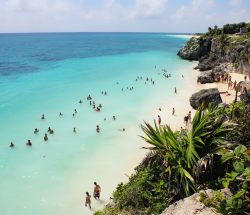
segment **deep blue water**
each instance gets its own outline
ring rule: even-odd
[[[155,51],[163,51],[167,49],[170,52],[176,52],[177,50],[182,44],[180,44],[180,38],[170,37],[166,40],[166,34],[162,33],[80,33],[29,33],[25,34],[0,34],[0,74],[5,76],[10,75],[37,72],[50,67],[53,62],[76,58],[89,58],[93,57],[115,55],[140,52]]]

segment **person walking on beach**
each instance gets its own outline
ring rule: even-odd
[[[172,113],[172,115],[175,115],[175,108],[173,108]]]
[[[161,118],[159,114],[158,117],[158,124],[161,125]]]
[[[177,90],[175,86],[175,94],[177,94]]]
[[[96,199],[100,199],[100,195],[101,189],[100,185],[97,184],[97,182],[94,182],[94,186],[95,185],[93,194],[95,199],[98,200]]]
[[[191,111],[189,111],[188,116],[188,122],[191,123]]]
[[[85,206],[86,208],[88,205],[91,210],[91,196],[87,191],[86,193]]]

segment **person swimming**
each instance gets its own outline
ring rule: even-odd
[[[86,208],[88,205],[91,210],[91,196],[87,191],[86,193],[85,206]]]
[[[82,101],[82,100],[80,100],[79,102],[81,105]]]
[[[72,116],[74,117],[75,115],[73,112]]]
[[[54,130],[52,128],[49,133],[52,134],[54,134]]]
[[[99,133],[100,132],[100,128],[98,124],[96,127],[96,132]]]
[[[41,119],[44,120],[45,119],[45,115],[43,114],[42,113]]]
[[[102,108],[102,105],[100,103],[98,107],[101,108]]]
[[[46,132],[44,136],[44,141],[48,141],[48,137]]]
[[[77,110],[75,108],[74,110],[75,114],[77,114]]]
[[[73,131],[75,134],[76,132],[76,128],[74,126]]]
[[[92,99],[90,95],[88,95],[87,100],[91,100]]]
[[[51,128],[49,126],[47,132],[50,132],[51,130]]]
[[[59,115],[60,116],[64,115],[60,112]]]
[[[32,144],[30,140],[27,140],[29,141],[25,144],[28,146],[32,146]]]
[[[39,129],[37,128],[35,128],[34,133],[35,134],[39,132]]]
[[[113,120],[116,120],[116,118],[117,117],[113,116]]]
[[[16,146],[15,145],[12,141],[9,146],[10,147],[12,148]]]

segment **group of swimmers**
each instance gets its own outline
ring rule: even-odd
[[[100,198],[101,189],[100,185],[97,184],[97,182],[94,182],[94,188],[93,195],[96,200],[99,200]],[[90,210],[91,208],[91,196],[88,191],[87,193],[86,191],[85,206],[86,207],[88,206]]]

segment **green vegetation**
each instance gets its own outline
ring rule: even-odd
[[[250,23],[240,22],[242,23],[232,24],[227,24],[222,27],[223,28],[218,28],[217,24],[216,26],[215,24],[214,28],[210,27],[208,29],[208,33],[207,31],[206,35],[211,36],[219,35],[224,34],[233,34],[238,33],[240,32],[240,28],[246,28],[249,32],[250,30]]]
[[[201,107],[196,113],[192,121],[191,128],[175,132],[167,125],[159,126],[155,122],[153,126],[147,123],[141,126],[145,136],[141,137],[151,146],[147,148],[152,152],[148,156],[137,168],[135,174],[131,176],[128,183],[118,185],[116,190],[113,194],[114,205],[107,205],[103,211],[96,212],[96,215],[132,214],[159,214],[167,207],[174,202],[180,199],[191,195],[195,192],[206,189],[219,190],[223,188],[229,188],[232,194],[231,197],[226,197],[220,191],[216,191],[213,197],[208,198],[205,193],[200,192],[200,200],[207,206],[216,208],[220,213],[227,214],[245,214],[249,209],[250,202],[249,195],[250,171],[249,143],[250,137],[250,108],[241,102],[237,102],[234,107],[221,108],[209,106],[207,110]],[[229,120],[233,112],[233,121]]]

